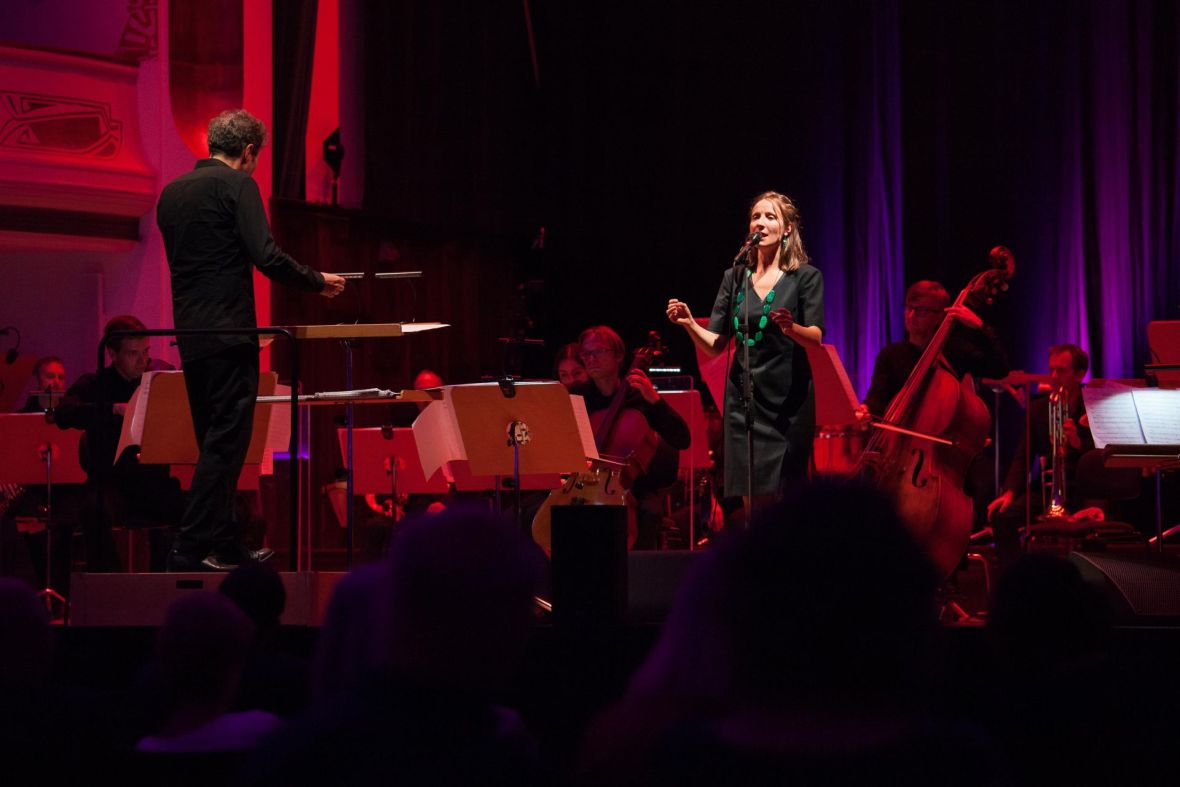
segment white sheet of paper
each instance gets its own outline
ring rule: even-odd
[[[119,441],[114,456],[115,462],[129,446],[142,444],[142,438],[152,377],[166,372],[147,372],[142,375],[139,386],[134,390],[126,405]]]
[[[430,478],[441,467],[449,461],[466,460],[467,456],[459,440],[457,420],[448,401],[444,399],[431,402],[417,417],[412,426],[420,460],[426,477]]]
[[[587,459],[599,460],[599,455],[594,438],[593,427],[590,423],[583,396],[570,394],[570,397],[584,453]]]
[[[402,334],[415,333],[449,327],[449,324],[438,322],[423,322],[419,323],[402,323]]]
[[[1121,384],[1108,382],[1100,386],[1088,386],[1083,389],[1083,395],[1091,431],[1097,448],[1104,448],[1108,444],[1145,444],[1145,439],[1134,397],[1135,389]]]
[[[1146,444],[1167,445],[1180,444],[1180,390],[1173,390],[1144,388],[1133,390],[1133,395]]]

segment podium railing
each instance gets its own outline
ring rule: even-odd
[[[289,568],[292,572],[299,570],[301,557],[298,522],[298,495],[297,474],[294,469],[299,453],[300,436],[298,415],[300,366],[299,361],[298,342],[292,331],[286,328],[269,326],[249,329],[156,329],[111,331],[101,338],[97,347],[98,399],[95,407],[100,414],[108,403],[102,373],[106,365],[103,353],[111,339],[133,337],[176,336],[284,336],[289,340],[290,350],[291,378],[289,459],[292,467],[289,479],[289,539],[290,543]],[[96,418],[94,426],[96,437],[101,438],[105,425],[104,419]]]

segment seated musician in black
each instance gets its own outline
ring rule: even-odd
[[[27,547],[29,560],[39,587],[46,587],[47,542],[44,526],[47,517],[48,491],[44,484],[7,491],[0,489],[0,496],[9,495],[3,524],[4,532],[19,532]],[[48,585],[62,594],[67,590],[70,565],[70,543],[78,512],[78,487],[73,484],[53,484],[53,579]],[[32,370],[32,388],[24,404],[17,412],[23,414],[43,413],[48,421],[53,422],[56,409],[66,389],[66,366],[61,357],[50,355],[39,358]],[[11,573],[12,565],[4,565],[4,573]]]
[[[162,571],[169,546],[169,533],[157,526],[175,524],[183,503],[179,482],[170,477],[168,465],[140,465],[133,447],[115,459],[126,406],[149,363],[149,339],[145,337],[120,337],[107,343],[108,364],[102,372],[85,374],[71,386],[57,409],[55,421],[59,428],[86,430],[79,447],[80,461],[88,475],[81,519],[85,543],[88,572],[120,571],[121,563],[110,531],[113,524],[135,527],[153,526],[149,534],[152,571]],[[103,331],[144,330],[144,324],[132,315],[113,317]],[[97,409],[100,397],[104,403],[102,410]]]
[[[691,440],[689,428],[683,419],[660,395],[644,372],[638,369],[630,369],[622,376],[625,349],[621,337],[609,326],[594,326],[583,331],[579,338],[579,354],[590,381],[570,388],[572,394],[583,395],[588,413],[607,411],[621,386],[627,386],[620,410],[633,410],[639,412],[658,439],[656,451],[645,472],[634,481],[630,491],[637,504],[636,515],[638,532],[634,549],[657,549],[666,488],[675,482],[678,468],[679,451],[689,447]],[[626,442],[612,429],[613,434],[600,435],[597,429],[595,437],[600,452],[609,453],[613,443]]]
[[[983,325],[979,317],[966,306],[951,307],[951,300],[945,288],[938,282],[923,280],[913,284],[906,290],[904,321],[907,339],[886,346],[878,353],[869,390],[866,394],[862,410],[879,417],[884,415],[890,403],[903,386],[946,315],[952,313],[956,321],[942,353],[957,375],[971,373],[974,377],[1000,378],[1008,373],[1008,362],[992,328]]]
[[[1027,434],[1020,439],[1008,471],[1001,494],[988,505],[987,512],[993,528],[997,552],[1002,565],[1009,563],[1019,555],[1019,528],[1023,526],[1027,512],[1034,518],[1042,512],[1041,495],[1034,493],[1029,501],[1031,505],[1026,512],[1025,490],[1026,477],[1030,469],[1030,454],[1051,461],[1052,453],[1049,417],[1050,396],[1041,396],[1031,401]],[[1089,368],[1088,354],[1078,346],[1071,344],[1060,344],[1049,349],[1050,388],[1064,392],[1066,410],[1062,430],[1066,445],[1064,458],[1066,499],[1065,507],[1068,512],[1075,512],[1085,504],[1085,495],[1076,482],[1079,461],[1086,452],[1094,449],[1095,445],[1088,423],[1082,392],[1083,382]]]
[[[53,412],[66,388],[66,368],[63,359],[52,355],[39,358],[32,371],[33,387],[23,407],[16,412],[26,414],[30,413]]]
[[[956,320],[943,346],[942,356],[958,378],[969,373],[976,379],[1004,377],[1009,371],[1007,356],[990,326],[984,325],[979,315],[966,306],[952,306],[952,300],[943,285],[934,281],[924,280],[913,283],[906,291],[904,321],[907,336],[906,340],[888,345],[878,353],[871,384],[858,414],[883,417],[893,399],[901,390],[946,316],[951,315]],[[983,522],[985,507],[993,491],[992,461],[982,452],[965,471],[964,490],[973,500],[974,522]]]

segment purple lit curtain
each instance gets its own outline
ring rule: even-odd
[[[516,269],[502,272],[545,281],[535,330],[556,347],[590,324],[611,323],[631,345],[659,328],[679,361],[692,358],[691,342],[664,322],[662,303],[674,295],[707,313],[722,273],[744,234],[747,200],[764,189],[786,190],[799,204],[807,246],[825,277],[827,341],[837,347],[857,393],[864,394],[880,347],[901,339],[904,286],[919,279],[939,279],[954,296],[985,264],[992,245],[1009,245],[1018,263],[1011,290],[997,301],[993,323],[1016,368],[1043,372],[1048,345],[1073,341],[1091,349],[1095,376],[1130,376],[1146,358],[1146,322],[1180,317],[1180,207],[1178,157],[1177,3],[1160,0],[993,0],[989,2],[813,0],[680,5],[671,15],[665,2],[531,4],[542,80],[536,85],[520,6],[483,5],[475,22],[455,28],[452,19],[471,14],[459,0],[365,0],[366,210],[420,226],[513,239],[524,248],[545,227],[545,254],[519,257]]]
[[[1158,2],[1110,3],[1092,0],[1069,26],[1070,43],[1062,54],[1078,65],[1066,74],[1061,167],[1062,189],[1053,273],[1060,298],[1052,299],[1052,319],[1036,326],[1041,348],[1055,341],[1076,340],[1092,353],[1094,376],[1119,377],[1136,375],[1147,358],[1146,325],[1150,320],[1176,316],[1180,294],[1177,269],[1180,259],[1177,185],[1180,180],[1176,115],[1178,74],[1176,10]]]
[[[898,7],[896,2],[872,3],[855,42],[857,51],[848,64],[845,89],[850,97],[837,121],[845,129],[841,148],[828,149],[830,173],[845,173],[844,177],[833,177],[824,195],[824,210],[843,221],[826,220],[826,233],[817,247],[824,249],[818,263],[824,271],[827,327],[825,342],[836,346],[855,390],[861,397],[868,388],[876,355],[883,346],[904,338],[901,307],[905,287],[902,236],[902,168]]]

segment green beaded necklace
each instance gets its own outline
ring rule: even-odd
[[[752,338],[746,338],[740,329],[741,321],[735,312],[733,323],[738,343],[745,341],[748,346],[752,347],[763,339],[763,332],[768,323],[768,318],[775,295],[775,291],[772,287],[763,300],[762,314],[758,322],[758,329]],[[736,303],[739,308],[743,302],[745,295],[745,287],[737,291]],[[751,276],[751,271],[747,268],[747,281]]]

